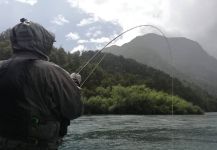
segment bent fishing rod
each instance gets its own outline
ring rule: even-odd
[[[168,39],[164,33],[161,29],[153,25],[145,24],[146,25],[141,25],[135,26],[121,33],[110,41],[101,49],[96,53],[81,67],[80,67],[78,72],[76,73],[80,73],[95,57],[106,48],[114,41],[120,37],[128,32],[129,32],[135,29],[145,27],[151,27],[155,29],[160,32],[166,42],[169,52],[169,53],[171,60],[171,66],[173,67],[173,59],[172,50]],[[104,54],[97,64],[95,66],[84,80],[81,84],[81,88],[84,84],[94,72],[102,61],[103,61],[107,54],[108,53],[104,53]],[[172,85],[172,96],[173,94],[173,80],[174,76],[173,73],[173,69],[172,67],[171,71]]]
[[[137,28],[147,27],[151,27],[155,29],[160,32],[164,39],[167,45],[167,49],[168,48],[171,61],[171,70],[170,74],[171,78],[171,93],[172,97],[171,108],[171,114],[173,119],[174,113],[174,102],[173,98],[174,92],[174,75],[173,70],[174,66],[173,59],[172,49],[168,39],[165,35],[163,31],[159,28],[153,25],[152,25],[146,24],[148,25],[139,25],[131,28],[121,33],[110,41],[100,50],[96,53],[82,66],[78,72],[79,74],[93,59],[109,45],[118,38],[125,34],[126,33]],[[94,72],[97,68],[99,65],[104,59],[108,53],[104,53],[102,57],[99,61],[91,71],[85,79],[81,84],[81,88],[84,84]],[[174,134],[172,131],[172,142],[174,139]]]
[[[91,62],[94,58],[108,46],[114,41],[126,33],[137,28],[146,27],[151,27],[157,29],[159,31],[160,31],[161,34],[165,37],[166,37],[162,31],[157,27],[153,25],[137,25],[139,26],[135,26],[121,33],[110,41],[100,50],[91,57],[81,68],[80,66],[80,70],[77,72],[79,73]]]
[[[171,83],[171,93],[173,97],[174,91],[173,89],[174,85],[174,80],[173,82],[174,76],[173,70],[174,66],[173,59],[172,49],[168,39],[164,33],[159,27],[149,24],[143,24],[145,25],[141,25],[135,26],[121,33],[114,38],[110,41],[101,49],[90,58],[82,67],[78,68],[79,71],[76,73],[80,73],[94,58],[106,48],[114,41],[126,33],[138,28],[150,27],[156,30],[161,34],[165,41],[167,45],[167,49],[168,48],[171,61],[171,70],[170,75],[172,80]],[[107,54],[108,53],[104,53],[102,57],[99,61],[91,71],[88,75],[83,81],[81,84],[81,88],[82,87],[94,72],[102,61],[103,61]],[[173,103],[172,105],[172,116],[173,114]]]

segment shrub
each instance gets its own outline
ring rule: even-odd
[[[98,87],[96,90],[96,96],[91,97],[85,101],[85,112],[93,114],[109,114],[107,113],[114,114],[172,114],[172,105],[173,107],[173,114],[202,114],[203,112],[201,108],[192,104],[177,96],[173,96],[163,92],[158,92],[149,88],[144,85],[137,85],[125,87],[120,85],[109,88]]]

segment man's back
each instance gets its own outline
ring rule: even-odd
[[[21,87],[22,85],[17,82],[24,81],[21,77],[19,81],[18,78],[22,76],[21,71],[23,68],[23,66],[17,64],[15,68],[11,69],[13,68],[7,67],[10,66],[8,65],[13,66],[13,65],[10,60],[9,60],[2,62],[0,69],[0,119],[0,134],[3,136],[11,136],[15,137],[20,136],[20,135],[25,136],[27,131],[26,128],[28,123],[27,122],[27,118],[29,118],[25,115],[27,110],[17,107],[19,106],[17,102],[22,103],[23,99],[22,98],[24,93]]]
[[[31,144],[35,145],[35,147],[47,147],[51,143],[56,144],[57,140],[65,135],[67,130],[66,130],[70,120],[79,117],[82,111],[82,104],[80,98],[80,93],[79,89],[70,76],[70,74],[58,66],[47,61],[47,56],[37,47],[34,49],[19,49],[25,46],[29,47],[28,43],[21,46],[24,38],[20,37],[21,43],[19,43],[19,39],[15,39],[14,50],[14,54],[9,60],[1,61],[0,64],[0,149],[2,148],[1,141],[6,139],[9,142],[15,143],[19,142],[28,144],[31,143],[29,147],[33,146]],[[24,28],[30,28],[24,24],[22,28],[22,32],[30,32]],[[31,41],[31,33],[29,39]],[[19,35],[19,32],[15,32]],[[43,30],[43,28],[39,26]]]

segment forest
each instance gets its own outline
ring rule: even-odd
[[[83,79],[85,79],[101,58],[106,55],[105,59],[102,62],[97,68],[93,74],[82,87],[82,98],[84,105],[84,110],[85,114],[173,114],[202,114],[206,111],[217,111],[217,99],[193,84],[182,82],[175,78],[173,80],[173,85],[171,76],[165,73],[142,64],[131,59],[127,59],[122,56],[118,56],[108,53],[101,53],[80,73]],[[53,47],[50,56],[49,55],[51,61],[59,65],[71,73],[74,72],[78,72],[79,68],[87,62],[97,51],[86,51],[81,54],[78,52],[72,54],[66,51],[62,48],[57,48]],[[10,42],[6,40],[0,42],[0,60],[8,59],[12,54]]]

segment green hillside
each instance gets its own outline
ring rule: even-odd
[[[168,38],[171,47],[171,51],[169,50],[164,38],[162,36],[155,34],[147,34],[143,36],[139,36],[135,38],[131,41],[119,47],[115,46],[112,46],[104,50],[110,52],[116,55],[121,55],[126,58],[130,58],[136,60],[141,63],[152,67],[161,70],[166,73],[170,73],[172,68],[175,77],[176,77],[180,80],[184,80],[193,83],[198,86],[202,89],[207,91],[210,94],[216,97],[217,95],[217,69],[216,71],[217,65],[217,59],[208,54],[200,45],[200,44],[195,41],[182,37],[172,37]],[[173,66],[171,63],[171,59],[173,59]]]
[[[100,86],[103,87],[110,87],[114,85],[120,85],[125,87],[135,85],[145,85],[148,87],[157,91],[161,91],[165,93],[171,94],[172,90],[171,77],[168,75],[160,71],[139,63],[131,59],[126,59],[121,56],[116,56],[112,54],[107,54],[104,60],[97,69],[93,75],[87,82],[84,87],[85,95],[89,97],[98,95],[94,93],[96,88]],[[194,104],[199,106],[207,111],[213,111],[217,110],[216,106],[216,100],[205,92],[193,85],[189,88],[188,84],[185,85],[175,78],[174,79],[173,90],[174,94]],[[95,52],[90,51],[88,52],[84,52],[80,58],[80,62],[86,62]],[[83,77],[86,77],[90,70],[92,64],[82,73]],[[101,57],[103,56],[98,56]]]
[[[121,56],[116,56],[108,53],[103,62],[99,66],[94,73],[82,88],[82,96],[84,101],[86,113],[112,113],[135,114],[171,114],[172,103],[171,94],[172,90],[171,77],[168,75],[160,71],[139,63],[131,59],[126,59]],[[216,101],[204,91],[197,91],[199,88],[192,88],[183,84],[178,80],[174,78],[174,86],[173,90],[175,96],[173,97],[174,113],[179,114],[189,114],[202,113],[202,111],[199,107],[206,111],[216,111],[217,109]],[[96,53],[92,51],[84,52],[80,57],[78,53],[71,54],[66,52],[61,48],[53,48],[50,57],[51,61],[56,63],[70,72],[74,72],[92,56]],[[5,41],[0,43],[0,59],[6,59],[11,55],[10,43]],[[83,79],[87,76],[104,53],[100,53],[100,55],[89,65],[81,72]],[[126,93],[123,97],[122,93]]]

